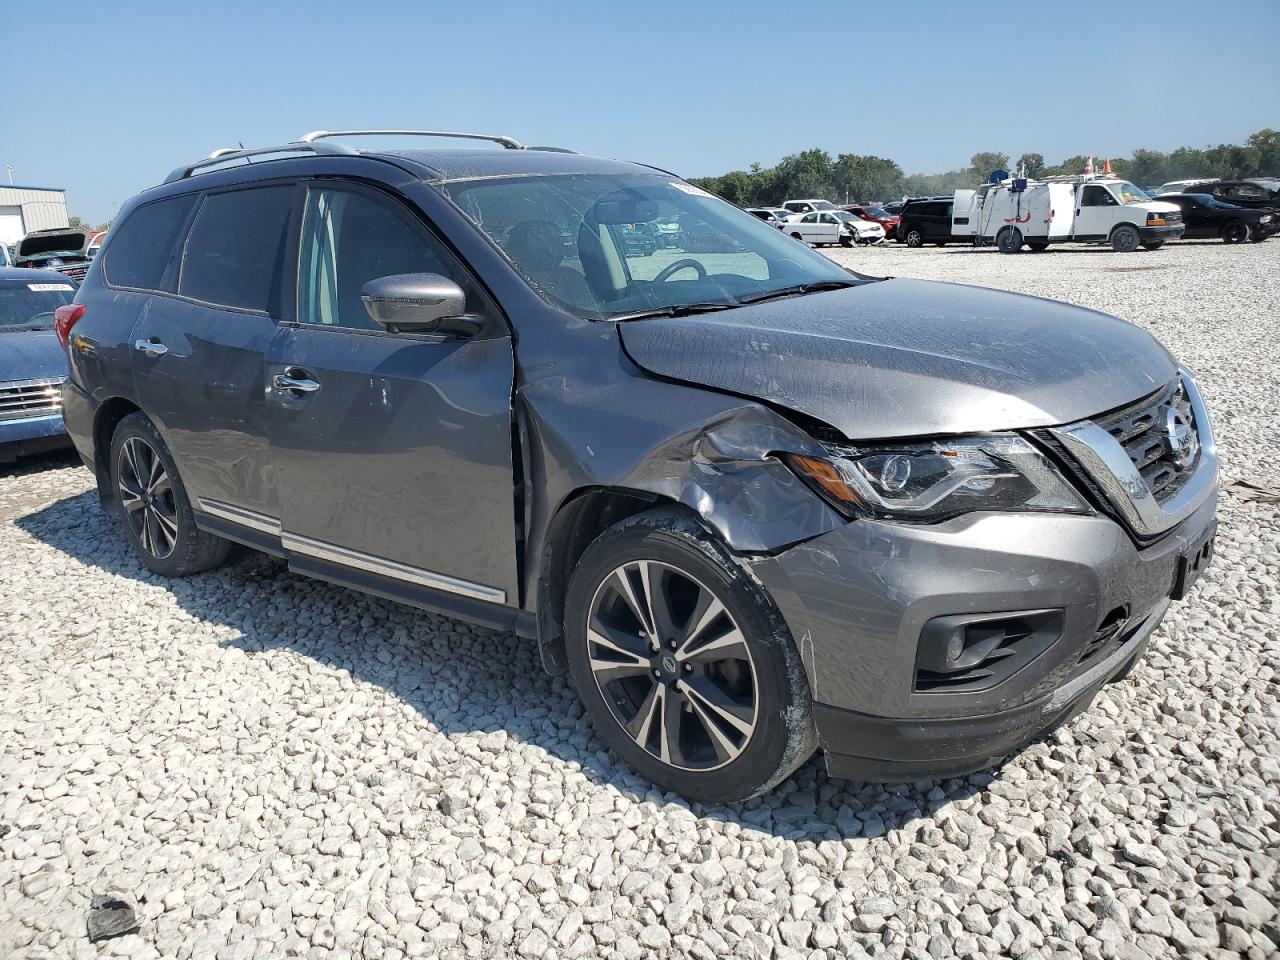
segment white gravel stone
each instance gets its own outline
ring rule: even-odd
[[[224,569],[182,582],[145,573],[96,502],[89,473],[66,455],[0,468],[0,957],[42,958],[459,957],[809,957],[1263,957],[1276,952],[1280,830],[1280,611],[1280,504],[1247,501],[1224,489],[1217,558],[1188,603],[1174,606],[1130,679],[1105,689],[1082,716],[997,769],[958,779],[894,787],[830,781],[815,760],[770,794],[737,807],[702,807],[656,791],[606,753],[565,681],[544,676],[531,643],[291,575],[280,562],[241,550]],[[1006,257],[992,251],[879,248],[832,252],[834,259],[871,273],[958,280],[1054,297],[1117,314],[1151,329],[1197,374],[1215,417],[1224,478],[1280,487],[1280,240],[1254,246],[1181,243],[1125,256],[1087,248]],[[139,933],[90,946],[83,930],[90,898],[108,891],[136,907]]]

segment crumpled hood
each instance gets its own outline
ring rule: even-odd
[[[45,379],[65,378],[68,374],[68,364],[66,356],[53,331],[20,331],[4,333],[0,331],[0,382]]]
[[[1147,332],[1116,317],[1050,300],[965,285],[891,278],[843,290],[814,294],[696,316],[621,322],[619,326],[623,346],[637,365],[654,374],[764,400],[826,422],[851,439],[887,438],[1028,428],[1063,424],[1121,406],[1154,391],[1172,378],[1177,368],[1166,350]]]

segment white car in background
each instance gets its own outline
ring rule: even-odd
[[[793,217],[784,224],[784,231],[794,238],[813,245],[838,244],[845,246],[862,245],[884,241],[885,231],[880,224],[862,220],[844,211],[819,210]]]

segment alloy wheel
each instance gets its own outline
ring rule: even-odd
[[[153,447],[140,437],[130,437],[121,445],[118,468],[118,492],[126,521],[144,550],[154,558],[163,559],[173,553],[178,534],[177,512],[172,484],[162,461]]]
[[[700,771],[714,770],[734,761],[749,744],[757,724],[758,688],[755,667],[745,638],[733,617],[712,590],[676,567],[654,560],[636,560],[617,566],[598,586],[589,609],[586,635],[589,666],[602,698],[623,730],[643,749],[671,767]]]

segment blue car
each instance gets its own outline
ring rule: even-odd
[[[67,375],[67,358],[54,332],[54,310],[71,302],[76,292],[75,282],[53,271],[0,267],[0,462],[10,462],[21,456],[69,445],[63,421],[60,388]]]

